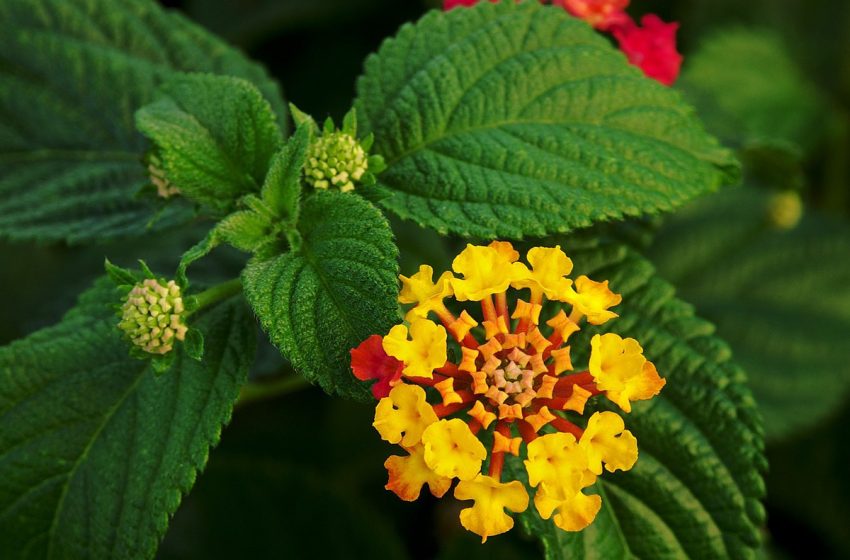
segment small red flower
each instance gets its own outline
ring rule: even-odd
[[[351,350],[351,368],[356,378],[364,381],[372,379],[378,380],[370,387],[375,399],[380,399],[388,396],[392,386],[398,383],[401,377],[404,363],[386,354],[382,346],[383,337],[379,335],[372,335],[361,343],[358,347]]]
[[[479,0],[444,0],[443,5],[443,10],[447,11],[458,6],[464,6],[468,7],[477,4]]]
[[[657,15],[649,14],[643,17],[639,26],[629,19],[627,23],[613,27],[612,32],[619,43],[621,49],[627,56],[630,63],[641,68],[645,75],[656,80],[665,85],[671,86],[677,79],[682,61],[682,56],[676,49],[676,34],[679,24],[675,22],[671,23],[664,23]]]

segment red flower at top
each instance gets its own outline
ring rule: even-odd
[[[368,338],[356,348],[351,350],[351,366],[354,376],[363,381],[374,379],[378,380],[370,387],[375,399],[380,399],[388,396],[392,386],[396,385],[400,380],[404,363],[388,355],[383,348],[382,343],[383,337],[379,335],[373,335]]]
[[[477,4],[479,0],[444,0],[443,5],[443,9],[447,11],[458,6],[466,6],[468,7]],[[499,0],[490,0],[494,2]]]
[[[649,13],[642,18],[640,27],[629,19],[625,24],[616,26],[611,30],[621,49],[627,56],[630,63],[641,68],[645,75],[658,81],[665,85],[670,86],[677,80],[682,61],[682,56],[676,49],[676,34],[679,23],[666,23],[657,16]]]
[[[604,31],[618,25],[628,24],[630,20],[628,15],[624,11],[629,4],[629,0],[553,0],[552,4],[563,6],[572,16],[582,19],[597,29]]]

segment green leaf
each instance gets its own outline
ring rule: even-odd
[[[754,394],[764,416],[768,441],[788,437],[811,427],[835,411],[850,392],[850,366],[846,358],[846,338],[850,328],[850,227],[810,211],[796,228],[788,230],[771,227],[767,219],[773,195],[754,189],[736,189],[703,201],[677,216],[662,230],[650,252],[662,275],[676,284],[683,297],[717,325],[719,334],[729,341],[737,360],[747,369]]]
[[[279,218],[294,224],[298,219],[301,190],[301,181],[302,171],[311,139],[311,130],[309,125],[301,125],[287,142],[285,146],[274,158],[262,188],[262,198]]]
[[[248,252],[254,252],[268,242],[272,227],[269,218],[252,210],[245,210],[236,212],[227,217],[217,224],[213,235],[218,237],[240,250]]]
[[[698,109],[708,128],[725,142],[737,148],[772,147],[784,147],[786,153],[809,147],[821,132],[822,101],[813,85],[803,76],[780,37],[771,31],[733,27],[714,32],[705,39],[697,52],[690,57],[678,85]]]
[[[356,380],[351,372],[349,351],[372,334],[384,333],[399,320],[397,305],[397,252],[389,226],[380,212],[369,203],[353,194],[319,191],[304,201],[299,231],[304,239],[300,250],[266,259],[253,258],[242,274],[247,298],[273,342],[301,373],[313,382],[318,382],[327,392],[360,398],[371,398],[366,386]]]
[[[260,191],[274,155],[282,144],[282,134],[271,106],[256,87],[244,79],[210,74],[192,74],[177,77],[165,83],[158,91],[157,100],[136,111],[136,122],[139,130],[153,142],[167,178],[184,196],[219,210],[233,209],[236,200],[243,195]]]
[[[78,305],[59,323],[0,349],[0,495],[0,548],[6,558],[152,558],[171,516],[206,462],[210,446],[217,444],[223,424],[227,421],[254,354],[255,332],[251,314],[241,299],[232,299],[193,315],[193,324],[207,339],[207,350],[201,362],[191,359],[179,345],[172,368],[157,377],[147,361],[130,358],[112,306],[116,297],[112,282],[103,279],[81,297]]]
[[[735,559],[754,558],[760,540],[759,529],[764,521],[762,472],[766,467],[759,416],[745,381],[745,374],[730,359],[729,347],[713,335],[713,326],[695,316],[690,306],[673,297],[673,288],[656,276],[649,262],[624,246],[572,237],[563,242],[575,265],[575,274],[586,274],[596,280],[610,279],[612,289],[623,294],[623,303],[615,309],[621,316],[601,327],[584,328],[571,342],[576,363],[586,363],[590,336],[607,330],[637,339],[667,382],[660,395],[647,402],[636,403],[631,414],[623,415],[627,427],[638,438],[639,458],[634,468],[626,473],[605,473],[594,488],[603,498],[603,507],[594,523],[582,532],[568,533],[541,519],[532,505],[520,518],[527,529],[542,539],[548,559],[651,558]],[[510,465],[515,476],[524,476],[522,463]]]
[[[374,153],[383,155],[388,166],[377,181],[396,194],[382,203],[398,215],[443,232],[486,238],[536,236],[586,226],[598,221],[667,210],[737,177],[737,162],[709,136],[677,93],[640,74],[606,39],[560,8],[541,6],[537,2],[492,4],[484,1],[473,8],[429,13],[416,24],[405,26],[366,62],[365,73],[358,82],[357,112],[363,132],[375,133]]]
[[[0,175],[0,238],[19,240],[35,239],[85,242],[142,234],[150,227],[165,228],[189,217],[187,209],[173,203],[157,214],[157,204],[135,195],[150,179],[141,161],[148,144],[135,127],[133,112],[152,100],[158,85],[181,71],[199,71],[243,77],[256,85],[273,107],[282,125],[287,112],[278,87],[260,67],[175,12],[163,10],[151,0],[4,0],[0,5]]]

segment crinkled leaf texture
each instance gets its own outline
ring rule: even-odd
[[[176,77],[161,86],[154,102],[143,107],[136,113],[137,126],[154,144],[166,177],[187,197],[219,210],[232,210],[239,196],[258,191],[264,182],[273,157],[282,144],[282,134],[271,106],[259,90],[246,80],[237,77],[195,73]]]
[[[395,194],[382,203],[393,212],[439,231],[488,238],[533,236],[566,231],[603,220],[668,210],[737,177],[738,167],[732,155],[709,136],[677,93],[643,76],[603,37],[559,8],[510,1],[499,4],[481,2],[473,8],[430,13],[417,23],[406,25],[367,60],[358,88],[357,110],[363,131],[375,133],[374,152],[384,156],[389,168],[379,176],[379,184]]]
[[[399,319],[397,302],[397,250],[388,224],[380,211],[359,196],[347,193],[319,191],[304,200],[298,227],[303,240],[300,250],[265,259],[253,258],[243,273],[243,282],[248,299],[272,341],[292,363],[295,368],[313,382],[317,382],[329,393],[365,399],[371,398],[368,387],[354,378],[351,372],[349,351],[370,335],[386,333]]]
[[[582,242],[577,237],[563,243],[575,263],[575,272],[596,279],[610,279],[612,288],[623,294],[623,303],[615,309],[621,316],[602,327],[585,329],[571,341],[578,363],[586,363],[590,335],[607,330],[638,339],[667,382],[660,395],[647,402],[636,403],[631,414],[623,414],[628,429],[637,437],[640,457],[631,472],[605,473],[594,488],[603,498],[603,507],[593,524],[582,532],[570,533],[558,529],[551,520],[542,520],[532,506],[520,517],[527,530],[542,539],[548,559],[641,558],[743,559],[756,557],[760,527],[764,521],[762,472],[765,468],[761,422],[742,370],[731,361],[728,346],[713,335],[714,327],[694,316],[692,307],[673,297],[673,288],[656,276],[652,266],[632,250],[614,243]],[[524,477],[522,465],[512,464],[515,474]]]
[[[5,0],[0,3],[0,238],[62,240],[79,243],[146,232],[157,206],[134,195],[148,182],[147,171],[141,161],[148,144],[135,128],[133,112],[152,100],[156,86],[179,71],[200,71],[243,77],[258,86],[282,122],[287,112],[278,87],[258,65],[176,13],[164,10],[151,0]],[[156,216],[155,226],[163,227],[185,218],[187,212],[172,205]]]
[[[130,357],[110,304],[116,300],[112,282],[103,279],[81,297],[78,305],[59,323],[0,349],[0,551],[9,559],[152,558],[171,516],[207,461],[209,448],[218,442],[222,426],[229,420],[234,403],[254,355],[256,329],[249,309],[241,298],[234,298],[198,313],[192,319],[207,341],[202,363],[189,358],[179,344],[175,361],[169,370],[156,377],[148,362]]]
[[[682,295],[717,326],[719,334],[729,341],[737,360],[748,370],[751,386],[764,418],[768,441],[790,437],[814,426],[839,409],[850,392],[850,366],[847,359],[847,336],[850,331],[850,228],[845,224],[810,211],[793,230],[777,229],[767,222],[772,193],[752,189],[734,189],[722,196],[709,197],[675,217],[661,230],[649,253],[664,277],[675,283]]]

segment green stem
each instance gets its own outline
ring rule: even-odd
[[[243,386],[241,390],[235,406],[239,408],[251,403],[281,396],[309,387],[310,383],[302,376],[297,374],[293,374],[278,378],[272,381],[264,382],[250,382]]]
[[[196,305],[194,311],[199,310],[240,293],[242,289],[241,280],[236,278],[214,286],[191,297]]]

